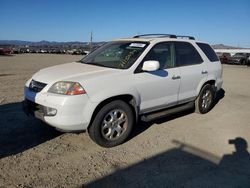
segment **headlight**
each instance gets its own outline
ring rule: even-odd
[[[53,93],[67,95],[72,95],[85,94],[86,92],[80,84],[76,82],[63,81],[59,81],[52,85],[48,91],[48,92]]]
[[[32,79],[31,77],[30,79],[26,81],[25,86],[28,87],[29,87],[30,83]]]

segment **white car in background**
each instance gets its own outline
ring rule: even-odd
[[[40,119],[59,130],[66,131],[71,131],[88,130],[90,137],[98,144],[104,147],[112,147],[121,144],[126,140],[139,119],[150,120],[164,116],[168,114],[194,107],[197,112],[202,114],[206,113],[212,108],[216,92],[222,87],[222,66],[217,56],[211,47],[207,44],[203,42],[197,41],[192,37],[163,34],[150,34],[148,35],[141,35],[130,38],[117,40],[107,43],[85,57],[81,61],[51,67],[43,69],[33,75],[31,79],[26,82],[25,89],[25,99],[23,103],[24,110],[28,115],[32,115]]]

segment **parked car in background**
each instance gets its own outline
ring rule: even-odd
[[[249,57],[250,53],[236,53],[236,54],[232,56],[231,61],[232,64],[245,65],[246,65]]]
[[[250,66],[250,56],[249,54],[247,60],[246,65],[249,66]]]
[[[217,56],[218,56],[222,64],[227,64],[231,63],[231,54],[229,53],[225,53],[217,52]]]
[[[0,48],[0,55],[11,55],[12,54],[12,50],[8,48]]]

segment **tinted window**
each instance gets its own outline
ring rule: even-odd
[[[191,44],[187,42],[175,42],[175,46],[177,62],[178,66],[184,66],[198,64],[202,63],[203,61],[201,57],[197,51],[192,44]]]
[[[154,60],[159,61],[160,65],[160,69],[165,69],[174,67],[174,48],[173,43],[169,43],[169,42],[167,43],[160,43],[155,45],[148,53],[145,57],[143,61],[143,62],[149,60]]]
[[[210,61],[212,62],[219,61],[219,60],[216,54],[212,48],[211,49],[210,45],[202,43],[197,43],[197,44],[205,54]]]

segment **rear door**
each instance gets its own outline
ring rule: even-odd
[[[207,58],[207,67],[208,75],[207,79],[210,80],[215,80],[215,87],[218,89],[220,89],[222,85],[222,68],[221,63],[218,58],[216,54],[212,48],[211,47],[211,46],[205,43],[202,43],[198,42],[196,43],[205,55]]]
[[[179,95],[178,99],[178,103],[182,103],[194,100],[198,95],[199,93],[198,88],[200,83],[205,83],[207,76],[208,71],[207,70],[207,65],[203,60],[200,55],[192,44],[188,42],[174,42],[175,46],[176,56],[177,66],[179,67],[181,76],[180,87]]]

